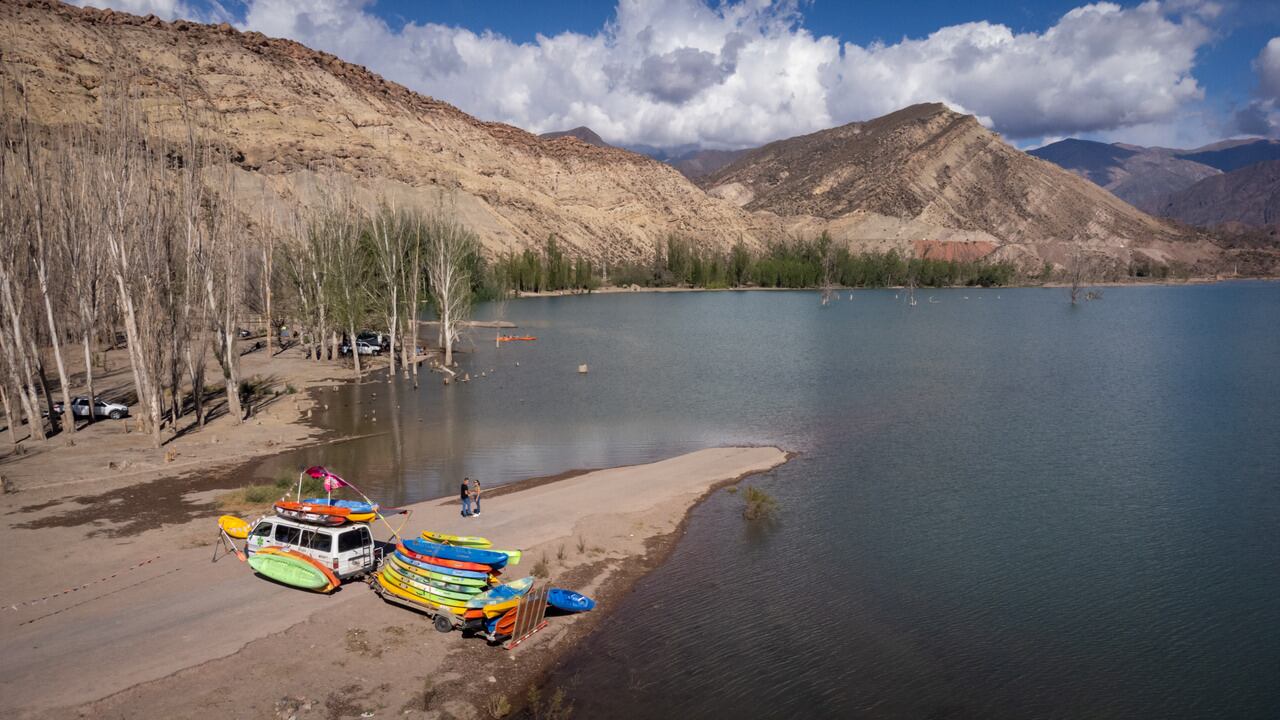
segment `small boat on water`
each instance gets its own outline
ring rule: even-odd
[[[498,336],[498,342],[527,341],[535,341],[538,339],[533,336]]]

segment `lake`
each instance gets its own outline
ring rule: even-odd
[[[638,293],[520,300],[477,308],[477,317],[511,319],[538,341],[494,347],[494,330],[474,330],[464,365],[473,381],[443,388],[435,377],[416,392],[403,382],[342,387],[322,393],[321,424],[376,436],[283,456],[259,467],[262,476],[296,474],[298,464],[322,462],[358,475],[371,494],[392,503],[451,494],[462,474],[495,484],[572,469],[639,463],[714,444],[775,444],[799,455],[775,472],[748,480],[778,498],[773,524],[748,524],[738,495],[721,490],[699,506],[669,562],[644,580],[550,680],[574,698],[577,718],[970,717],[1275,717],[1280,706],[1280,283],[1106,288],[1103,300],[1071,307],[1063,289],[964,289],[920,292],[913,308],[892,290],[854,292],[823,308],[815,292]]]

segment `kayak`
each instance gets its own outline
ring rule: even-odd
[[[398,572],[422,584],[447,592],[459,594],[463,600],[484,592],[483,586],[474,586],[460,585],[428,577],[425,572],[392,556],[390,561]]]
[[[513,609],[520,603],[522,597],[514,597],[507,600],[489,604],[481,608],[487,618],[492,618],[500,616]]]
[[[248,563],[257,573],[281,583],[295,587],[326,592],[338,586],[340,582],[332,572],[315,560],[295,551],[270,547],[260,549],[248,558]]]
[[[426,555],[416,552],[406,544],[413,540],[406,540],[397,546],[397,551],[416,561],[434,565],[438,571],[452,574],[459,573],[464,576],[482,578],[486,578],[492,570],[490,566],[477,563],[458,561]]]
[[[218,522],[219,528],[229,536],[236,539],[246,539],[252,526],[246,521],[233,515],[224,515],[219,517]]]
[[[511,635],[514,630],[516,617],[517,613],[516,609],[512,609],[502,616],[495,625],[494,632],[498,635]]]
[[[409,571],[406,571],[401,567],[392,563],[384,567],[385,570],[394,574],[395,579],[410,585],[415,589],[444,599],[465,603],[477,593],[473,592],[466,593],[453,591],[437,587]]]
[[[344,508],[348,511],[347,520],[354,522],[369,522],[377,517],[378,506],[367,502],[341,499],[315,498],[307,498],[303,502],[312,505],[326,505],[335,507]]]
[[[386,583],[390,584],[413,596],[420,602],[426,602],[431,604],[445,606],[461,615],[465,610],[465,602],[460,600],[447,598],[416,587],[393,569],[384,565],[382,570],[379,574],[379,578]]]
[[[274,504],[274,509],[278,516],[309,523],[334,526],[341,525],[348,521],[350,513],[347,509],[328,505],[318,505],[289,501],[281,501]]]
[[[378,507],[368,502],[342,499],[320,498],[307,498],[303,502],[308,504],[321,505],[328,505],[345,508],[352,514],[365,514],[377,512]]]
[[[425,540],[441,544],[480,548],[489,548],[492,544],[490,540],[482,537],[466,536],[459,536],[431,531],[423,531],[420,536]]]
[[[496,586],[471,598],[467,603],[469,608],[480,608],[493,603],[502,602],[514,598],[522,597],[533,585],[535,579],[531,576],[512,581],[508,583]]]
[[[411,538],[403,541],[404,545],[411,551],[421,556],[431,558],[433,563],[438,559],[485,566],[487,567],[465,567],[461,569],[477,570],[500,569],[508,563],[510,557],[504,553],[485,549],[447,545]]]
[[[422,597],[411,593],[384,579],[383,574],[379,573],[375,577],[381,588],[385,591],[395,596],[408,601],[435,609],[447,610],[456,614],[462,614],[464,609],[442,605],[429,601]]]
[[[583,612],[592,610],[596,604],[593,599],[575,592],[558,588],[551,588],[548,593],[548,605],[565,612]]]
[[[534,336],[499,336],[498,339],[500,342],[521,341],[534,341],[538,338]]]
[[[476,586],[483,588],[490,584],[488,576],[483,573],[447,568],[416,560],[396,551],[392,556],[415,568],[420,573],[437,580],[460,585]]]

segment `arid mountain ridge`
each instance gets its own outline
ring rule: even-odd
[[[628,151],[565,137],[547,140],[509,125],[478,120],[446,103],[410,91],[355,65],[298,44],[232,28],[68,6],[46,0],[0,3],[0,76],[6,97],[14,98],[21,81],[33,120],[43,124],[98,123],[103,99],[114,81],[128,81],[129,92],[146,108],[154,132],[182,134],[185,101],[202,132],[239,150],[242,184],[250,193],[264,187],[283,195],[306,192],[320,171],[345,175],[366,195],[432,207],[444,202],[478,233],[491,253],[539,246],[553,233],[572,254],[608,261],[648,259],[668,235],[688,236],[707,248],[724,249],[739,241],[755,247],[796,234],[827,233],[858,250],[897,249],[906,253],[1007,259],[1035,268],[1046,259],[1063,264],[1078,244],[1121,265],[1137,257],[1208,267],[1219,264],[1221,250],[1191,230],[1153,219],[1059,167],[1019,152],[973,120],[939,105],[914,106],[878,119],[774,143],[737,158],[696,185],[668,165]]]

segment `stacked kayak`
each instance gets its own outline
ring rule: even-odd
[[[492,543],[488,538],[468,536],[458,536],[430,531],[422,531],[421,538],[429,542],[460,547],[469,547],[485,549],[491,549]],[[522,557],[522,550],[497,550],[495,551],[508,555],[508,565],[518,565]]]
[[[347,510],[346,520],[353,522],[368,522],[374,520],[379,509],[378,505],[362,501],[326,498],[307,498],[303,502],[310,505],[329,506]]]
[[[405,539],[383,564],[376,579],[383,589],[398,597],[463,615],[471,600],[488,592],[493,579],[511,561],[508,553],[476,547],[449,545],[417,539]]]

